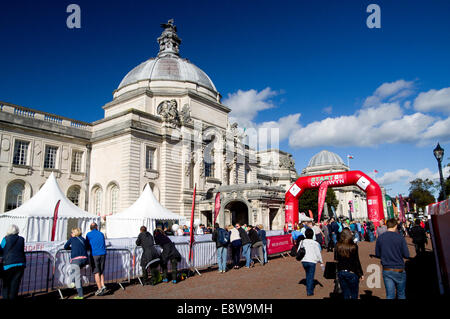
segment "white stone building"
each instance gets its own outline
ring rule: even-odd
[[[336,197],[339,202],[339,204],[336,210],[336,215],[339,216],[350,217],[350,206],[349,204],[350,200],[353,206],[352,218],[355,219],[362,220],[367,219],[367,205],[365,192],[356,186],[347,186],[343,187],[334,187],[332,188],[335,193]],[[307,167],[302,170],[301,176],[310,176],[315,175],[349,171],[349,167],[345,165],[340,156],[332,152],[325,150],[323,150],[311,158]],[[328,213],[332,214],[331,209]]]
[[[158,39],[159,51],[157,56],[141,63],[127,74],[113,93],[113,100],[103,106],[104,118],[91,124],[0,101],[0,213],[19,206],[37,192],[51,172],[55,173],[60,187],[73,202],[83,209],[97,215],[113,214],[124,210],[134,202],[148,182],[163,206],[190,219],[194,184],[197,190],[196,217],[206,224],[212,221],[215,194],[220,190],[222,207],[219,221],[222,225],[238,221],[254,224],[261,223],[267,228],[281,229],[284,222],[284,193],[297,177],[292,156],[279,150],[259,152],[244,145],[235,124],[229,122],[229,108],[221,103],[221,96],[211,80],[201,69],[179,55],[180,40],[172,20],[162,26],[164,30]]]

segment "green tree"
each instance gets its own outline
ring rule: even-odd
[[[445,199],[442,190],[440,182],[440,180],[439,180],[435,183],[435,187],[439,195],[438,197],[438,201],[441,201]],[[444,186],[447,197],[450,196],[450,174],[445,180],[445,174],[444,177]],[[450,167],[450,163],[445,166]],[[445,171],[444,169],[443,171]]]
[[[313,213],[314,219],[317,220],[318,214],[318,189],[307,189],[299,198],[299,212],[304,212],[308,217],[309,215],[308,210],[311,210]],[[325,201],[327,203],[329,210],[329,214],[332,214],[331,209],[331,205],[336,209],[339,203],[334,192],[332,188],[328,188]],[[323,217],[323,211],[322,214]]]
[[[424,210],[427,205],[435,202],[435,198],[432,194],[432,190],[435,186],[433,182],[429,179],[422,179],[418,178],[410,182],[409,193],[409,198],[413,200],[416,204],[418,208],[422,208]]]

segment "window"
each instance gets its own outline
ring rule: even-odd
[[[29,144],[29,142],[17,140],[16,139],[14,147],[14,151],[13,164],[18,165],[27,165],[27,159]]]
[[[212,149],[210,152],[210,156],[206,156],[204,164],[205,166],[205,177],[214,177],[214,169],[215,171],[214,162],[214,152]]]
[[[75,151],[75,149],[72,153],[72,159],[71,168],[71,172],[75,173],[79,173],[81,172],[82,162],[83,152],[81,151]]]
[[[56,163],[58,147],[50,146],[46,146],[45,154],[44,167],[45,168],[51,169],[55,169],[56,167]]]
[[[250,175],[251,171],[249,166],[245,166],[245,184],[246,184],[250,182]]]
[[[94,214],[98,216],[102,215],[101,214],[101,209],[102,191],[101,189],[97,187],[94,191]]]
[[[11,210],[12,210],[22,205],[25,186],[24,182],[20,181],[15,181],[8,185],[6,195],[6,199],[5,212]]]
[[[194,170],[195,164],[192,160],[189,165],[189,188],[194,188]]]
[[[80,187],[78,186],[71,186],[68,191],[67,194],[68,199],[74,203],[74,205],[79,206],[80,192]]]
[[[117,185],[115,185],[111,187],[110,194],[110,204],[111,214],[116,214],[118,211],[118,205],[119,193],[119,189]]]
[[[156,170],[155,160],[155,156],[156,150],[155,148],[147,146],[146,149],[146,170]]]

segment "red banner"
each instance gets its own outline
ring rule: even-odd
[[[269,255],[290,251],[293,245],[291,240],[292,236],[290,235],[282,235],[278,236],[271,236],[267,237],[267,254]]]
[[[320,222],[320,220],[323,208],[325,201],[328,186],[328,182],[326,181],[325,181],[320,184],[320,185],[318,193],[318,222]]]
[[[58,217],[58,213],[60,202],[60,200],[59,199],[55,207],[53,219],[53,223],[51,237],[51,241],[54,241],[56,229],[57,221]]]
[[[214,218],[213,225],[215,225],[217,217],[220,211],[220,192],[219,192],[216,194],[215,201]]]
[[[196,184],[194,187],[193,198],[191,214],[190,229],[190,234],[189,253],[189,262],[192,261],[192,256],[193,258],[192,251],[192,246],[194,242],[194,214],[195,204],[196,188]]]

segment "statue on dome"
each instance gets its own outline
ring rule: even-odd
[[[165,54],[172,54],[179,55],[179,45],[181,44],[181,40],[178,36],[176,32],[177,32],[177,27],[173,24],[175,20],[171,19],[166,23],[162,23],[161,26],[164,30],[161,35],[157,40],[160,47],[160,50],[158,56]]]

